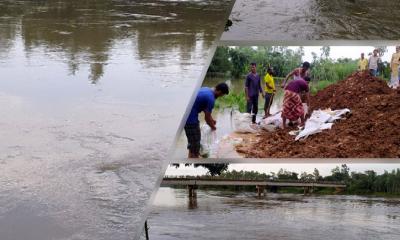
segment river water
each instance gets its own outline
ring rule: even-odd
[[[267,40],[275,40],[279,41],[286,40],[336,40],[340,39],[363,40],[396,40],[400,39],[400,24],[394,20],[400,13],[400,1],[386,0],[375,1],[367,0],[287,0],[283,1],[271,0],[237,0],[230,18],[233,23],[229,30],[223,34],[222,40],[229,41],[248,40],[246,41]]]
[[[26,239],[35,240],[58,239],[131,239],[140,234],[146,206],[164,166],[164,162],[188,103],[210,54],[214,49],[213,44],[222,31],[231,6],[231,1],[181,0],[151,0],[147,1],[109,0],[88,1],[72,0],[14,1],[0,0],[0,106],[2,113],[0,121],[0,236],[2,240]]]
[[[348,240],[357,239],[366,239],[375,240],[379,239],[392,240],[400,239],[400,198],[392,198],[330,195],[326,196],[306,196],[298,194],[279,194],[267,193],[266,197],[257,197],[256,192],[244,192],[240,193],[214,190],[197,190],[197,201],[189,201],[186,189],[177,189],[162,187],[158,192],[153,205],[153,209],[148,221],[150,227],[149,234],[151,240],[204,239],[252,239],[256,240],[281,239],[294,239],[298,240],[307,239],[315,240],[326,239]]]

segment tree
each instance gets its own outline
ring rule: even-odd
[[[314,168],[313,177],[314,181],[319,181],[323,178],[320,176],[319,170],[316,168]]]
[[[330,47],[328,46],[323,46],[321,49],[321,59],[328,59],[330,55]]]
[[[229,164],[194,164],[194,167],[202,167],[208,169],[208,173],[212,176],[220,175],[229,168],[228,167]]]

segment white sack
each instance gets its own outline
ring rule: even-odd
[[[213,145],[216,139],[216,132],[211,129],[207,124],[203,124],[200,129],[201,131],[200,151],[200,155],[204,157],[206,157],[210,155],[212,148]]]
[[[306,138],[310,135],[321,132],[322,131],[327,129],[331,129],[334,121],[335,121],[342,118],[342,116],[350,112],[350,110],[346,108],[347,109],[342,109],[334,111],[330,110],[331,109],[321,110],[317,110],[313,111],[311,116],[306,122],[304,127],[295,138],[296,141],[302,138]]]
[[[241,113],[238,111],[234,111],[233,114],[233,123],[235,132],[240,133],[256,133],[257,131],[257,129],[252,126],[252,118],[251,114],[247,113]]]
[[[283,123],[282,121],[281,112],[279,112],[275,114],[264,119],[260,122],[260,126],[261,128],[271,132],[276,130],[277,128],[281,128]]]

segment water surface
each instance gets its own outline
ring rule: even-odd
[[[297,194],[279,194],[267,193],[266,197],[258,198],[255,191],[242,193],[213,190],[197,190],[197,200],[189,200],[186,189],[176,189],[163,187],[159,189],[153,207],[152,213],[149,218],[150,234],[150,239],[161,239],[165,240],[180,239],[257,239],[261,240],[270,239],[335,239],[339,240],[366,239],[383,239],[388,240],[400,238],[400,198],[391,198],[329,195],[325,196],[305,196]]]
[[[378,1],[366,0],[286,0],[282,1],[276,0],[237,0],[230,17],[232,24],[228,31],[223,34],[222,40],[227,41],[232,41],[245,40],[249,41],[264,40],[293,40],[297,41],[312,40],[400,40],[400,26],[395,19],[400,13],[400,2],[391,0],[382,0]]]
[[[48,239],[133,239],[142,229],[141,222],[146,205],[163,167],[166,156],[196,84],[225,22],[223,17],[229,13],[230,1],[183,0],[179,1],[167,0],[134,1],[116,0],[81,1],[77,0],[9,1],[0,0],[0,107],[3,113],[0,122],[0,240],[21,239],[39,240]]]

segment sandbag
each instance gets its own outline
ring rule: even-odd
[[[255,133],[257,132],[257,128],[252,123],[252,118],[251,114],[247,113],[241,113],[238,111],[234,111],[232,115],[234,131],[238,133]]]
[[[283,123],[282,121],[281,112],[279,112],[275,114],[264,119],[260,122],[260,127],[263,129],[271,132],[277,130],[275,129],[281,128]]]
[[[212,149],[214,142],[215,144],[216,138],[216,132],[211,129],[207,124],[203,124],[200,129],[201,131],[200,151],[200,155],[204,158],[206,158],[210,156]]]
[[[310,135],[318,133],[324,130],[331,129],[333,124],[336,120],[341,119],[343,115],[345,115],[350,112],[350,110],[346,108],[347,109],[343,109],[332,111],[331,109],[321,110],[316,110],[312,113],[310,118],[306,121],[304,128],[299,132],[295,139],[296,141],[302,139],[302,138],[306,138]]]

